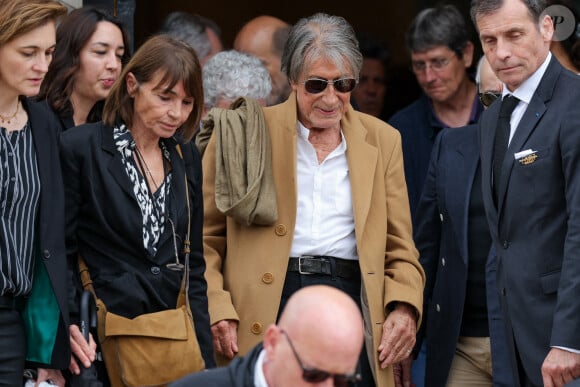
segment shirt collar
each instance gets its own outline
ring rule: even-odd
[[[263,365],[265,358],[266,353],[264,349],[262,349],[256,361],[254,371],[254,386],[257,387],[268,387],[268,386],[263,370]]]
[[[426,94],[424,94],[428,108],[429,113],[428,116],[429,124],[430,126],[429,137],[433,139],[442,129],[448,127],[440,120],[435,113],[432,101]],[[477,92],[473,101],[469,119],[468,124],[473,124],[478,122],[478,118],[484,109],[479,99]]]
[[[543,76],[546,71],[552,57],[551,51],[548,54],[545,60],[539,68],[515,90],[512,92],[510,92],[505,84],[503,84],[502,98],[508,94],[512,94],[521,101],[526,102],[524,103],[529,104]]]

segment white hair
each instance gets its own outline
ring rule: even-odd
[[[272,88],[271,79],[268,71],[260,60],[255,56],[234,50],[229,50],[220,52],[211,58],[203,67],[203,83],[205,106],[209,108],[214,107],[219,99],[225,99],[232,102],[239,97],[247,97],[255,99],[266,99],[269,95]]]

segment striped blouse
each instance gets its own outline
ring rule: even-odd
[[[0,128],[0,295],[26,295],[32,290],[33,270],[34,244],[36,233],[36,220],[39,204],[41,187],[36,155],[31,129],[28,122],[22,130],[9,132],[4,128]]]

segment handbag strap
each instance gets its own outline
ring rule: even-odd
[[[190,244],[190,238],[191,216],[189,191],[187,177],[187,173],[184,167],[184,178],[188,221],[187,232],[185,237],[183,250],[184,256],[184,269],[179,294],[177,300],[177,307],[185,305],[190,308],[188,293],[189,285],[189,272]],[[96,301],[98,298],[94,290],[93,284],[87,264],[80,254],[78,254],[78,264],[80,280],[84,290],[89,290],[92,294]],[[176,144],[176,149],[181,159],[184,160],[180,144]]]
[[[182,280],[181,288],[177,302],[177,306],[186,305],[190,310],[189,295],[188,297],[189,281],[189,261],[191,249],[190,248],[190,240],[191,214],[189,190],[187,178],[187,170],[184,164],[184,180],[188,221],[187,230],[184,241],[184,246],[183,250],[184,256],[184,274]],[[182,160],[184,159],[181,147],[178,142],[176,145],[176,150]]]

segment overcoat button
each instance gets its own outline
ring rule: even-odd
[[[282,236],[286,235],[287,231],[287,227],[283,224],[279,224],[275,226],[275,231],[276,235],[281,236]]]
[[[262,333],[262,324],[258,322],[254,322],[251,327],[251,331],[253,334],[258,335]]]
[[[266,284],[271,284],[273,281],[273,274],[269,272],[265,272],[262,277],[262,281]]]

